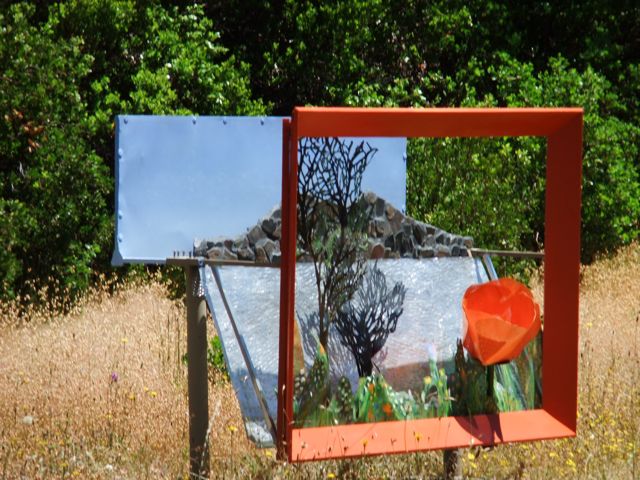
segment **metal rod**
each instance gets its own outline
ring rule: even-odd
[[[236,266],[251,267],[274,268],[280,268],[280,265],[275,263],[263,263],[247,261],[233,260],[222,260],[208,259],[197,257],[169,257],[165,260],[167,265],[180,266],[184,267],[191,266],[208,265],[213,267],[216,266]]]
[[[203,264],[211,266],[237,266],[267,268],[280,268],[280,263],[263,263],[250,261],[234,260],[224,260],[210,259],[195,257],[169,257],[165,260],[167,265],[182,266],[189,266]],[[517,258],[542,260],[545,256],[544,252],[519,251],[505,250],[498,250],[471,248],[469,251],[473,257],[481,257],[486,255]]]
[[[482,256],[482,260],[488,274],[488,276],[490,280],[496,280],[498,279],[498,275],[492,262],[491,258],[489,254],[483,254]]]
[[[293,353],[289,347],[293,342],[293,336],[292,329],[294,301],[292,296],[295,292],[295,225],[292,232],[292,223],[296,222],[295,207],[295,202],[293,216],[290,203],[295,201],[297,193],[297,138],[293,138],[291,120],[284,118],[282,125],[282,190],[281,211],[282,217],[280,287],[279,351],[279,357],[277,403],[277,437],[276,441],[277,455],[278,460],[287,460],[291,450],[291,443],[287,440],[291,433],[290,423],[293,419],[292,401],[293,395],[287,388],[293,386]]]
[[[523,258],[538,259],[544,259],[544,252],[519,251],[503,250],[493,250],[485,249],[471,248],[470,253],[475,257],[481,257],[485,255],[497,256],[506,257]]]
[[[206,306],[206,302],[200,287],[200,280],[197,266],[190,266],[185,268],[186,280],[187,336],[188,379],[189,427],[190,457],[190,478],[199,480],[209,478],[209,466],[208,429],[209,422],[208,407],[208,398]]]
[[[256,375],[243,337],[238,330],[237,325],[233,316],[224,291],[217,267],[212,267],[212,272],[227,314],[239,345],[240,351],[247,367],[248,375],[251,381],[261,410],[265,421],[275,441],[276,437],[276,429],[274,421],[269,414],[268,410],[260,382]]]

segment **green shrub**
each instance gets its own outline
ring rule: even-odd
[[[229,373],[227,369],[220,337],[216,336],[211,338],[207,349],[207,362],[210,373],[214,376],[223,376],[221,377],[229,381]]]
[[[173,114],[264,114],[264,103],[252,99],[248,79],[248,66],[237,61],[219,42],[211,21],[205,17],[201,5],[166,7],[154,0],[144,2],[89,0],[70,0],[50,6],[45,16],[45,8],[26,3],[0,8],[0,60],[4,68],[0,80],[0,194],[0,241],[4,248],[0,256],[0,299],[47,288],[47,297],[60,296],[67,305],[86,289],[96,271],[110,271],[113,232],[114,115],[122,113]]]
[[[0,257],[0,275],[4,280],[3,297],[14,296],[20,286],[24,293],[47,287],[73,298],[88,286],[97,257],[109,244],[112,228],[111,220],[106,207],[106,197],[112,189],[108,171],[91,146],[89,139],[88,117],[80,86],[90,69],[91,57],[82,53],[79,39],[58,40],[49,28],[36,28],[28,23],[34,9],[26,4],[12,6],[0,19],[0,61],[4,67],[0,79],[0,111],[5,112],[0,122],[0,207],[2,219],[0,223],[0,241],[4,250]]]
[[[544,205],[546,144],[540,139],[526,137],[493,139],[432,139],[413,141],[409,144],[407,199],[409,214],[455,232],[473,235],[477,247],[536,250],[543,247],[544,233]],[[608,251],[630,242],[640,234],[640,180],[635,164],[640,156],[638,127],[624,122],[615,116],[621,107],[615,94],[611,93],[609,81],[591,69],[580,72],[570,68],[563,58],[550,59],[547,71],[536,74],[532,65],[519,62],[505,55],[496,57],[496,65],[487,69],[496,84],[494,94],[487,94],[479,101],[472,89],[464,102],[468,105],[509,106],[579,106],[584,108],[582,244],[582,260],[589,263],[598,252]]]
[[[108,270],[112,244],[114,141],[113,117],[120,113],[265,114],[272,106],[277,114],[289,114],[294,105],[441,106],[584,106],[583,261],[632,241],[640,235],[640,138],[638,21],[640,12],[631,1],[523,4],[511,2],[409,1],[399,4],[384,1],[296,2],[215,1],[192,4],[154,0],[68,0],[60,2],[5,2],[0,9],[0,110],[0,299],[47,287],[74,298],[86,288],[95,272]],[[504,139],[488,141],[411,142],[408,170],[408,213],[455,231],[472,233],[480,246],[538,249],[543,239],[544,143],[535,139]],[[438,172],[429,171],[430,162],[437,162]],[[262,99],[252,98],[252,88]]]

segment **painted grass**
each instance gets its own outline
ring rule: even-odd
[[[81,306],[66,316],[56,317],[39,308],[20,320],[13,305],[0,305],[0,478],[176,479],[187,478],[188,448],[188,427],[185,368],[181,361],[185,348],[185,317],[183,307],[169,301],[163,288],[156,281],[150,285],[132,285],[109,296],[104,289],[93,292]],[[579,433],[577,439],[502,446],[491,451],[467,450],[464,454],[464,472],[471,478],[591,478],[623,479],[640,478],[640,245],[635,245],[583,269],[581,293],[581,333]],[[442,470],[441,453],[416,454],[338,462],[325,462],[295,466],[276,461],[272,450],[256,450],[244,435],[237,404],[230,384],[216,374],[210,388],[212,478],[437,478]]]

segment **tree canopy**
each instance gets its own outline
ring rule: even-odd
[[[637,239],[640,230],[640,10],[637,1],[536,2],[507,0],[349,0],[309,1],[227,0],[182,2],[163,0],[33,0],[0,4],[0,232],[0,297],[7,298],[48,287],[73,297],[85,290],[97,273],[108,271],[113,232],[114,115],[124,113],[227,115],[288,114],[295,105],[434,106],[582,106],[585,110],[583,208],[583,261]],[[408,214],[448,229],[474,235],[477,245],[506,248],[541,248],[544,230],[544,142],[536,138],[480,139],[411,141],[408,165]]]

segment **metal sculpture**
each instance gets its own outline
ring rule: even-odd
[[[286,371],[279,376],[278,399],[278,448],[291,462],[437,449],[460,448],[472,444],[490,446],[499,443],[575,436],[576,427],[577,389],[577,343],[579,270],[582,109],[448,109],[295,108],[291,120],[283,120],[283,223],[281,281],[280,364]],[[388,401],[381,404],[381,413],[374,408],[358,408],[354,424],[315,424],[310,428],[301,428],[290,420],[294,418],[293,363],[293,324],[295,320],[295,272],[299,251],[297,228],[300,140],[306,138],[361,137],[490,137],[494,136],[545,136],[547,141],[545,236],[545,321],[543,362],[544,400],[542,408],[520,411],[478,413],[471,416],[450,416],[444,411],[436,419],[413,415],[397,418],[395,402],[402,408],[401,392],[393,392],[380,375],[361,378],[356,397],[365,389],[376,398],[388,395]],[[432,378],[424,395],[429,400],[434,380],[446,390],[446,378]]]
[[[338,313],[334,324],[341,336],[341,343],[351,350],[355,359],[358,371],[360,377],[369,376],[373,371],[372,359],[383,347],[390,333],[394,332],[399,318],[402,314],[406,288],[401,282],[396,283],[392,289],[388,289],[384,273],[375,264],[364,277],[361,288],[357,291],[353,300],[345,305]]]
[[[318,296],[319,340],[324,349],[328,348],[329,328],[341,306],[352,298],[360,283],[366,268],[365,261],[366,237],[365,230],[368,218],[360,202],[362,177],[377,150],[364,141],[358,143],[336,138],[302,138],[300,142],[297,221],[300,247],[311,259],[314,265]]]

